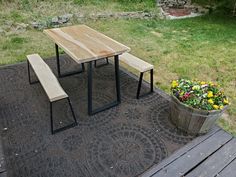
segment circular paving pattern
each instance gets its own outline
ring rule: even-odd
[[[115,118],[118,113],[118,106],[116,106],[105,111],[103,111],[92,116],[89,116],[87,110],[88,110],[87,101],[87,97],[85,96],[81,97],[75,96],[73,97],[78,99],[73,99],[72,104],[73,108],[76,108],[76,110],[74,109],[75,114],[79,125],[85,125],[90,127],[99,126],[103,125],[108,122]],[[103,94],[94,92],[96,93],[93,94],[93,109],[103,106],[108,103],[109,103],[114,100],[108,95]],[[67,108],[66,106],[67,110],[63,111],[66,112],[66,117],[72,116],[71,111],[68,106]]]
[[[114,65],[108,64],[110,65],[106,65],[99,68],[93,68],[94,74],[94,78],[96,78],[102,80],[111,81],[115,80],[115,70]],[[107,71],[105,72],[104,73],[104,68]]]
[[[32,91],[30,91],[26,92],[26,89],[23,88],[13,89],[12,88],[8,90],[3,94],[2,94],[1,98],[1,102],[7,105],[7,104],[10,105],[14,104],[16,105],[20,104],[21,105],[28,105],[26,104],[36,100],[41,99],[43,93],[45,96],[45,94],[40,85],[38,85],[35,87],[33,85]],[[8,96],[11,95],[10,97]]]
[[[70,135],[65,138],[63,140],[61,144],[63,149],[68,152],[72,152],[77,150],[83,143],[82,137],[78,135]]]
[[[140,126],[130,125],[120,124],[122,125],[115,125],[104,132],[100,135],[96,134],[91,143],[88,150],[87,159],[88,163],[92,170],[99,172],[98,176],[113,176],[111,177],[125,176],[129,177],[138,175],[151,166],[155,163],[157,163],[167,156],[167,151],[163,141],[152,132]]]
[[[150,113],[150,115],[149,117],[152,124],[155,130],[157,130],[161,136],[162,136],[173,142],[180,144],[185,144],[192,140],[194,137],[187,134],[179,130],[170,122],[169,117],[170,110],[169,106],[169,102],[162,102],[161,104],[153,106],[148,112]]]
[[[134,80],[129,79],[125,79],[127,80],[124,80],[122,85],[121,87],[122,93],[123,91],[122,97],[122,101],[135,105],[140,105],[140,104],[144,105],[148,105],[160,102],[160,99],[163,99],[158,93],[154,92],[150,94],[143,96],[145,97],[140,97],[140,99],[136,99],[137,88],[138,86],[138,82],[134,82]],[[142,89],[144,90],[144,94],[148,93],[149,92],[149,88],[142,87],[141,89],[140,96],[142,95]]]
[[[64,157],[60,154],[55,154],[49,153],[45,151],[45,152],[38,154],[32,158],[27,160],[23,164],[21,161],[17,162],[19,164],[15,164],[15,168],[17,168],[17,174],[12,174],[12,176],[29,177],[78,177],[86,177],[86,176],[80,168],[71,161]]]
[[[50,138],[46,138],[47,134],[43,133],[46,131],[43,124],[39,126],[39,121],[38,121],[34,119],[30,119],[32,120],[27,120],[20,122],[13,127],[5,131],[3,137],[7,137],[5,141],[7,141],[6,154],[6,156],[13,158],[21,159],[22,158],[28,158],[43,150],[47,147],[48,143],[50,140]],[[39,127],[35,127],[36,124]]]
[[[139,107],[135,107],[126,105],[127,107],[127,108],[124,112],[124,116],[128,118],[127,119],[135,121],[135,120],[139,120],[142,116],[143,118],[143,114],[142,111]]]
[[[10,66],[12,67],[1,68],[0,71],[0,80],[3,81],[5,80],[6,81],[9,83],[15,82],[19,80],[20,78],[21,80],[21,78],[23,74],[22,75],[22,70],[27,70],[27,68],[20,65],[16,66],[18,67],[14,67]]]

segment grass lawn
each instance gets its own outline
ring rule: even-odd
[[[228,111],[228,116],[224,116],[219,122],[222,127],[236,135],[236,62],[236,18],[214,15],[181,20],[171,21],[158,19],[154,20],[119,20],[115,19],[101,20],[96,21],[92,20],[86,20],[82,22],[98,30],[130,47],[132,53],[155,65],[155,80],[156,86],[169,93],[170,81],[179,77],[192,78],[209,81],[215,81],[221,84],[224,89],[226,94],[230,97],[231,105]],[[30,29],[25,32],[17,34],[13,33],[4,34],[0,34],[0,65],[25,61],[25,54],[38,53],[46,58],[55,55],[53,43],[40,31]],[[99,3],[95,4],[88,3],[83,6],[78,5],[78,9],[86,11],[89,9],[93,11],[101,11],[105,9],[112,11],[146,10],[155,11],[155,6],[152,4],[141,3],[137,5],[114,2]],[[41,13],[39,9],[30,11],[23,9],[15,10],[14,5],[6,7],[0,7],[1,13],[3,17],[0,21],[0,27],[5,24],[7,20],[11,20],[15,22],[26,22],[35,18],[36,13]],[[76,12],[75,2],[71,2],[62,12],[57,9],[54,12],[52,7],[47,11],[40,14],[39,18],[43,19],[45,15],[63,15],[63,13]],[[72,24],[77,24],[82,23],[75,20]],[[39,4],[42,8],[44,1]],[[56,2],[55,7],[60,7]]]

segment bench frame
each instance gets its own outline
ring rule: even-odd
[[[140,75],[139,79],[137,92],[136,97],[138,99],[141,97],[143,97],[151,93],[153,93],[153,69],[149,70],[150,72],[150,91],[147,93],[140,96],[140,92],[142,84],[143,76],[144,73],[148,71],[142,72],[140,74]]]
[[[67,129],[70,128],[71,128],[78,125],[75,115],[71,102],[69,98],[70,97],[65,97],[67,98],[63,98],[55,101],[50,101],[49,99],[50,107],[50,113],[51,129],[51,133],[54,134]],[[55,105],[55,103],[63,100],[66,99],[67,99],[69,106],[71,110],[74,121],[73,123],[60,128],[56,129],[53,128],[53,102]],[[29,61],[27,60],[28,76],[29,82],[31,85],[37,83],[41,82],[39,80],[33,81],[31,80],[30,67],[31,65]]]

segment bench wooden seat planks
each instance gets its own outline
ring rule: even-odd
[[[138,86],[136,97],[138,100],[140,96],[141,85],[142,85],[143,74],[148,71],[150,71],[150,92],[148,93],[152,93],[153,91],[153,72],[154,66],[148,63],[133,55],[129,53],[125,53],[120,56],[120,61],[121,61],[132,67],[140,72],[140,74]]]
[[[51,130],[52,134],[53,134],[71,127],[73,127],[77,125],[77,123],[73,109],[70,100],[68,96],[61,86],[57,79],[49,67],[38,54],[33,54],[31,55],[27,55],[27,63],[28,71],[29,83],[32,84],[38,82],[40,82],[49,99],[50,105],[50,112],[51,126]],[[52,110],[53,105],[52,103],[59,101],[65,99],[67,99],[72,113],[74,119],[74,123],[71,124],[64,127],[60,128],[54,130],[53,125],[53,108]],[[30,66],[31,66],[34,72],[38,79],[38,81],[34,81],[34,82],[31,81]]]

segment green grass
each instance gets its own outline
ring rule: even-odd
[[[84,23],[123,43],[131,48],[132,53],[155,65],[155,82],[158,87],[169,93],[170,81],[180,77],[195,78],[200,80],[213,81],[220,83],[226,94],[230,97],[231,105],[227,113],[230,116],[226,116],[218,123],[225,129],[236,135],[236,95],[235,91],[236,85],[236,29],[236,19],[231,17],[214,14],[208,16],[195,18],[172,21],[160,20],[119,20],[115,19],[103,20],[85,20]],[[22,9],[17,9],[13,3],[4,8],[0,6],[0,14],[4,15],[0,20],[0,25],[4,26],[6,20],[11,20],[15,22],[26,22],[35,18],[39,14],[39,19],[47,18],[56,14],[59,15],[71,12],[75,12],[79,9],[89,11],[101,11],[104,9],[111,11],[133,10],[131,9],[139,10],[139,7],[144,7],[153,12],[155,5],[141,2],[140,4],[130,3],[125,5],[123,2],[113,1],[109,3],[105,0],[101,0],[101,5],[87,3],[71,1],[61,12],[59,8],[61,4],[65,5],[63,1],[57,1],[52,5],[52,1],[39,2],[39,9],[34,9],[30,11]],[[26,55],[32,53],[38,53],[45,58],[55,55],[53,43],[40,31],[30,29],[23,33],[17,34],[10,34],[0,35],[0,65],[14,63],[25,60]],[[73,25],[81,22],[73,21]],[[43,7],[49,7],[46,11]],[[31,7],[36,4],[30,4]]]

